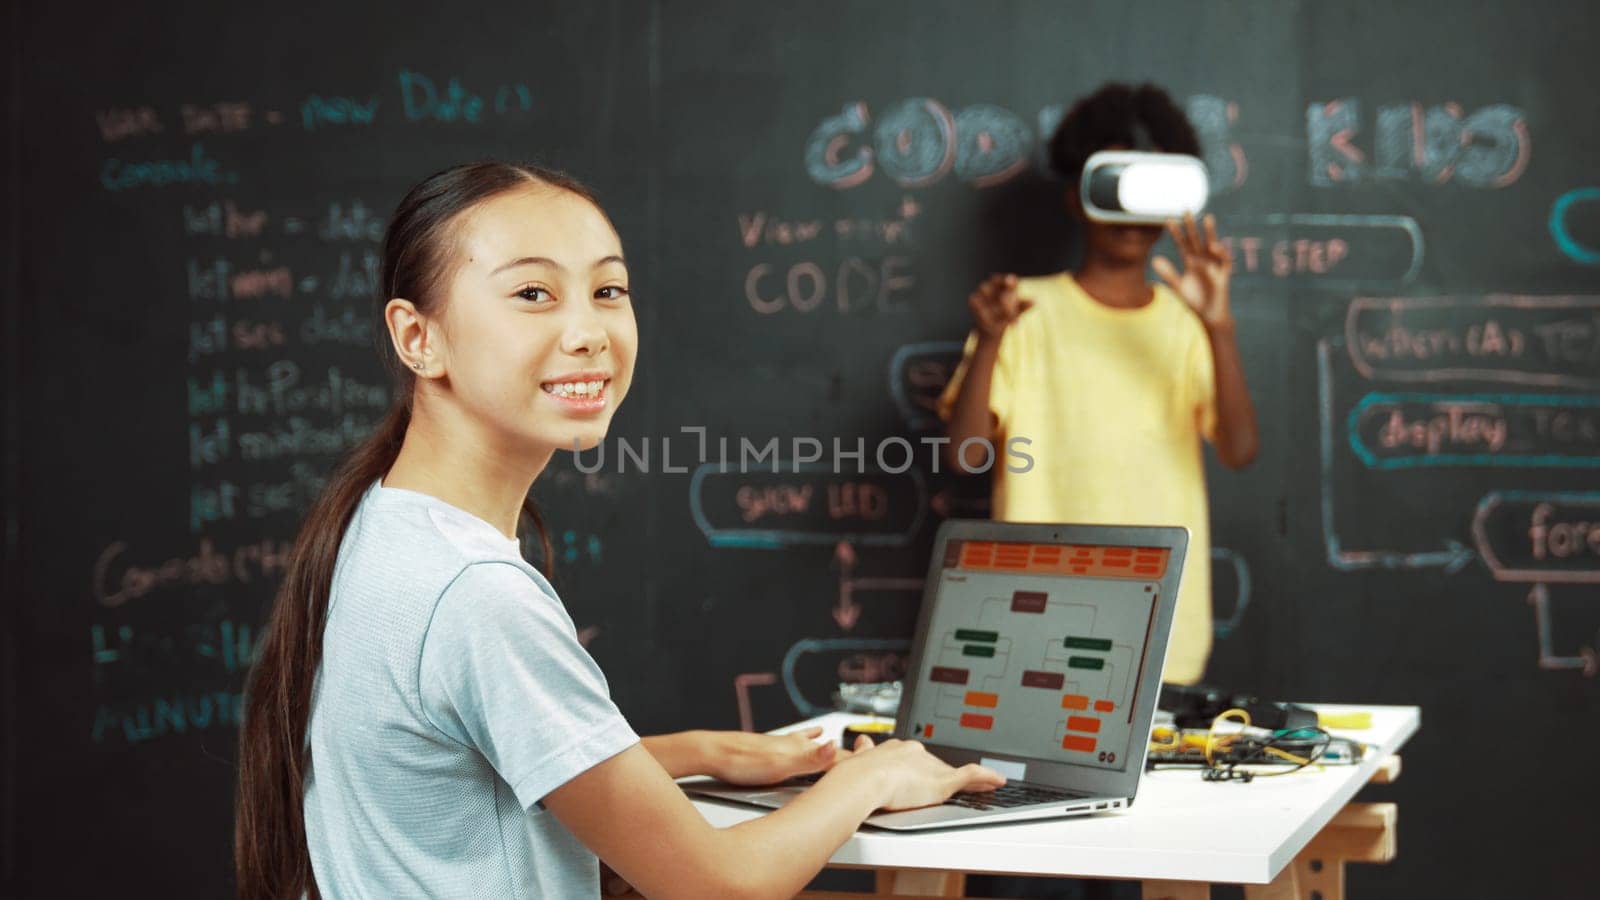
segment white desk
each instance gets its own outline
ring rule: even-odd
[[[860,830],[830,858],[830,866],[882,869],[1127,879],[1151,882],[1188,882],[1203,890],[1155,891],[1170,896],[1206,896],[1209,883],[1280,884],[1291,863],[1420,726],[1420,708],[1317,705],[1328,712],[1363,710],[1373,713],[1371,729],[1333,732],[1382,748],[1368,752],[1360,766],[1330,766],[1281,777],[1258,778],[1249,783],[1203,781],[1196,770],[1146,772],[1131,809],[1083,817],[913,833]],[[763,810],[696,797],[695,804],[712,824],[724,828],[763,814]],[[781,732],[820,724],[829,738],[837,740],[844,726],[865,717],[835,713],[792,725]],[[1294,888],[1265,895],[1296,896]]]

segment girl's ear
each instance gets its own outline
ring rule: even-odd
[[[412,301],[402,298],[393,298],[385,305],[384,317],[393,348],[404,366],[420,377],[435,377],[444,373],[435,361],[436,354],[432,344],[434,328],[432,323],[418,311]]]

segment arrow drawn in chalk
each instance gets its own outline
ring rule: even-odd
[[[884,591],[920,591],[924,585],[923,578],[862,578],[852,576],[858,558],[850,542],[840,541],[835,547],[834,564],[839,573],[838,597],[832,612],[835,621],[845,632],[852,630],[860,616],[861,606],[854,599],[855,590]]]
[[[1318,340],[1317,349],[1319,402],[1321,417],[1320,452],[1321,474],[1321,516],[1327,556],[1330,565],[1342,572],[1371,569],[1413,569],[1442,568],[1446,574],[1456,574],[1476,557],[1476,552],[1457,540],[1448,539],[1444,550],[1414,553],[1391,551],[1358,551],[1345,549],[1334,528],[1333,466],[1334,424],[1330,340]]]
[[[1593,647],[1585,646],[1580,648],[1576,656],[1554,656],[1548,602],[1548,589],[1544,583],[1534,584],[1526,601],[1534,607],[1539,646],[1538,667],[1544,670],[1557,670],[1580,669],[1586,677],[1594,677],[1600,670],[1600,658]]]
[[[747,732],[754,732],[753,716],[749,694],[750,687],[776,684],[777,676],[769,671],[760,673],[745,673],[735,676],[734,686],[741,730]]]

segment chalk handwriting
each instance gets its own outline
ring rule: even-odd
[[[377,110],[380,104],[378,98],[372,97],[363,100],[342,96],[326,96],[311,94],[302,101],[299,109],[301,125],[308,132],[332,126],[369,126],[375,122]]]
[[[113,541],[99,553],[93,565],[91,583],[94,599],[102,606],[117,607],[159,591],[208,585],[243,584],[280,577],[288,558],[290,542],[269,539],[219,547],[212,538],[201,538],[192,553],[151,562],[141,562],[129,557],[130,545],[124,540]]]
[[[1224,224],[1222,240],[1234,256],[1236,276],[1243,280],[1302,278],[1330,287],[1411,282],[1420,271],[1423,258],[1423,234],[1413,218],[1400,216],[1315,214],[1272,214],[1261,216],[1229,217]]]
[[[105,190],[114,192],[142,188],[157,188],[178,185],[218,185],[238,182],[237,173],[225,169],[218,160],[208,155],[201,145],[197,143],[190,148],[188,156],[179,159],[127,160],[112,158],[103,161],[99,169],[100,184]]]
[[[1353,365],[1367,379],[1431,382],[1470,380],[1546,386],[1592,388],[1600,384],[1600,296],[1489,296],[1402,298],[1357,298],[1347,309],[1344,340]]]
[[[260,210],[240,210],[230,201],[221,201],[198,207],[185,204],[182,209],[185,236],[198,236],[202,235],[235,239],[259,237],[267,220],[267,212]]]
[[[908,296],[917,285],[909,256],[890,255],[877,259],[849,256],[838,262],[820,263],[807,260],[791,264],[785,269],[766,262],[755,264],[744,275],[744,296],[751,309],[763,315],[772,315],[787,311],[804,314],[827,308],[842,314],[858,311],[880,314],[903,312],[909,308]]]
[[[1531,140],[1524,113],[1514,105],[1494,104],[1466,114],[1459,104],[1447,103],[1425,106],[1417,102],[1378,107],[1370,155],[1357,144],[1362,128],[1362,104],[1354,97],[1309,104],[1306,111],[1310,183],[1317,188],[1385,180],[1417,180],[1430,185],[1454,181],[1466,187],[1503,188],[1517,181],[1526,169],[1531,152]]]
[[[203,105],[185,103],[180,106],[180,114],[185,135],[204,133],[232,133],[247,130],[251,127],[252,109],[248,102],[217,102]]]
[[[1600,492],[1506,490],[1489,492],[1478,502],[1473,519],[1473,534],[1479,552],[1496,580],[1509,582],[1600,583]]]
[[[225,674],[242,674],[253,662],[263,634],[252,623],[223,619],[215,622],[188,623],[176,630],[96,623],[90,626],[90,656],[98,683],[109,680],[110,673],[124,669],[136,671],[174,662],[211,661]]]
[[[108,143],[132,138],[161,133],[164,129],[156,110],[148,106],[128,108],[114,108],[95,112],[95,119],[103,141]]]
[[[1512,395],[1368,394],[1349,413],[1349,441],[1356,454],[1369,468],[1389,469],[1431,466],[1600,467],[1600,397],[1589,395]]]
[[[1042,149],[1063,115],[1060,105],[1040,109],[1035,127],[1011,109],[982,102],[954,110],[933,97],[911,97],[887,105],[875,117],[866,102],[845,102],[838,113],[824,117],[808,136],[802,156],[803,167],[813,182],[841,190],[858,187],[879,172],[905,189],[935,185],[950,176],[980,189],[1006,183],[1036,162],[1042,164]],[[1188,108],[1204,144],[1214,192],[1243,185],[1247,170],[1244,152],[1230,134],[1238,118],[1238,105],[1219,98],[1201,95],[1189,99]]]
[[[776,548],[792,544],[835,544],[842,540],[865,545],[905,545],[914,534],[927,512],[927,489],[923,473],[913,468],[897,474],[868,469],[865,474],[836,473],[812,464],[801,465],[798,472],[741,472],[713,462],[696,467],[691,483],[691,513],[712,546]]]
[[[97,744],[119,740],[131,745],[141,744],[170,735],[219,730],[236,732],[242,723],[244,704],[243,694],[238,692],[217,691],[197,693],[177,693],[133,702],[98,706],[94,714],[89,736]]]

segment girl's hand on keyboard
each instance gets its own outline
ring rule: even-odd
[[[867,767],[883,791],[879,808],[886,810],[902,810],[940,804],[958,792],[978,792],[991,791],[1005,783],[1005,778],[993,770],[975,763],[953,767],[929,753],[919,741],[892,740],[876,745],[867,736],[860,736],[847,758],[840,760],[837,767]]]
[[[841,755],[837,746],[831,743],[817,743],[815,739],[823,733],[819,726],[778,736],[743,732],[716,732],[713,736],[716,746],[709,755],[708,774],[730,784],[743,785],[764,785],[775,784],[795,776],[825,771],[831,768]]]

